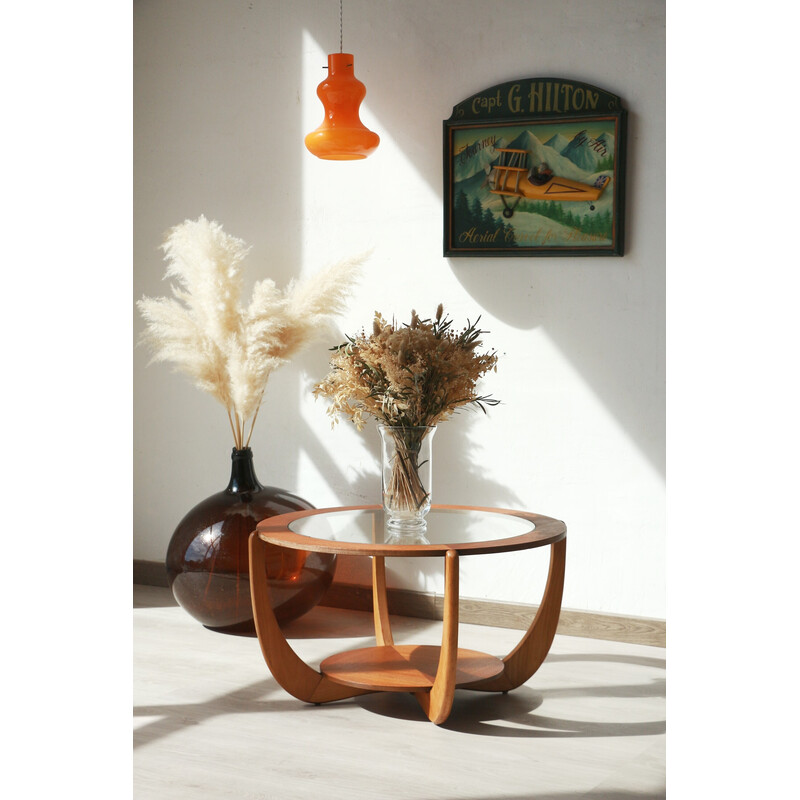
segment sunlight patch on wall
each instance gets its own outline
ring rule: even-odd
[[[651,429],[658,416],[652,408],[634,409],[632,415],[623,422],[615,415],[591,381],[584,376],[547,330],[546,322],[532,331],[520,331],[487,319],[486,325],[494,328],[492,343],[507,351],[500,358],[497,373],[491,376],[493,391],[505,404],[492,412],[495,423],[514,424],[525,420],[522,438],[530,438],[536,452],[563,453],[567,446],[582,457],[582,462],[600,465],[610,461],[630,472],[631,478],[663,487],[664,477],[647,456],[648,439],[657,440],[661,431]],[[631,385],[640,378],[633,364],[629,370],[617,369]],[[569,471],[577,468],[573,458],[568,465]],[[625,385],[619,385],[618,392],[628,391]],[[638,431],[640,441],[630,431]]]

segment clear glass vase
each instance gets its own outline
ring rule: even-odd
[[[414,427],[388,426],[383,425],[379,428],[382,444],[382,493],[386,524],[389,532],[400,535],[424,535],[427,526],[425,518],[431,506],[432,478],[432,441],[437,428],[424,426]]]

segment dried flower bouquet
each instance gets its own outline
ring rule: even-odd
[[[333,350],[330,373],[314,388],[314,395],[330,400],[328,411],[334,425],[342,417],[349,418],[359,431],[363,429],[369,416],[375,418],[394,439],[394,456],[390,479],[384,481],[384,494],[394,506],[412,511],[430,503],[430,495],[419,475],[421,445],[430,430],[463,406],[474,405],[484,410],[500,401],[478,394],[477,383],[486,372],[496,370],[497,352],[480,353],[482,331],[477,327],[479,319],[456,332],[440,303],[434,319],[421,319],[414,310],[409,324],[389,323],[376,311],[371,334],[361,333]]]
[[[256,282],[248,306],[240,304],[243,279],[242,265],[250,249],[242,240],[226,234],[219,223],[201,218],[186,221],[170,230],[162,247],[168,264],[165,277],[175,279],[172,298],[143,298],[136,303],[147,325],[142,337],[153,353],[152,361],[168,361],[226,407],[237,450],[248,446],[270,374],[317,337],[334,315],[341,313],[366,256],[340,261],[317,274],[313,279],[291,283],[283,292],[270,278]]]

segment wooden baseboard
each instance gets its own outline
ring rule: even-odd
[[[167,571],[164,562],[159,562],[135,559],[133,561],[133,583],[143,585],[163,587],[169,587]]]
[[[666,622],[662,620],[562,609],[557,630],[558,634],[593,638],[662,647],[666,647]],[[461,598],[459,604],[459,622],[527,630],[538,606],[480,599]],[[442,619],[443,597],[414,591],[389,588],[387,594],[389,612],[396,615],[432,619]],[[333,583],[320,604],[326,606],[366,611],[372,611],[372,592],[370,587]]]
[[[662,647],[666,647],[666,622],[662,620],[562,609],[557,630],[559,634]],[[538,606],[461,597],[459,604],[460,622],[524,630],[528,628]],[[390,614],[428,619],[442,619],[443,596],[390,588],[387,593]],[[372,608],[372,592],[370,587],[334,582],[319,605],[370,612]],[[141,560],[133,560],[133,583],[154,586],[168,586],[166,569],[163,563]]]

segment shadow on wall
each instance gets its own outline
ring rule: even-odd
[[[664,330],[664,316],[654,319],[641,299],[650,293],[661,291],[661,287],[652,285],[660,276],[628,274],[628,270],[609,264],[609,260],[586,259],[581,261],[562,259],[554,268],[510,264],[501,281],[487,278],[498,271],[496,258],[486,270],[486,263],[451,266],[465,289],[491,313],[508,324],[523,330],[543,329],[552,343],[556,345],[660,475],[665,476]]]
[[[478,304],[504,323],[523,331],[542,327],[659,474],[665,477],[665,259],[633,265],[630,258],[575,257],[571,258],[454,258],[446,259],[455,277]],[[371,59],[367,105],[431,189],[442,199],[442,121],[450,116],[454,104],[491,85],[532,75],[515,54],[536,51],[541,63],[559,59],[564,37],[536,26],[514,25],[514,15],[498,15],[493,5],[473,9],[469,29],[450,25],[443,8],[434,3],[422,13],[398,16],[388,31],[379,6],[364,8],[359,21],[345,21],[354,42],[363,42],[367,32],[380,33],[384,57]],[[432,83],[429,77],[439,69],[444,58],[457,64],[468,52],[479,52],[493,40],[505,43],[487,64],[486,77],[480,85],[471,85],[459,96],[448,96],[448,76]],[[645,156],[640,149],[635,110],[628,108],[628,160],[626,217],[641,204],[635,165]],[[407,102],[397,103],[397,63],[402,63],[403,85],[413,87],[415,103],[441,108],[437,119],[420,119],[420,114],[409,114]],[[319,22],[310,15],[305,20],[311,33],[321,41],[326,41],[325,21]],[[626,221],[628,253],[638,230]],[[663,225],[653,236],[663,242]],[[624,93],[623,87],[608,86],[609,91]],[[464,84],[457,78],[449,77],[451,84]],[[576,79],[592,79],[584,74],[575,74]]]

